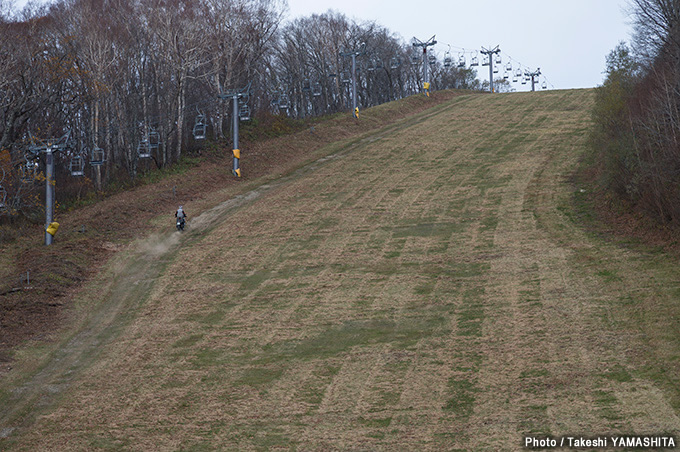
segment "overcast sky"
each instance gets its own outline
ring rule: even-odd
[[[323,13],[332,9],[358,21],[375,21],[408,42],[414,37],[424,41],[435,35],[438,43],[434,48],[441,60],[449,49],[452,57],[457,58],[463,49],[468,52],[499,45],[504,66],[512,57],[513,69],[520,62],[525,69],[533,71],[539,68],[550,86],[558,89],[595,87],[602,83],[606,55],[621,41],[630,41],[630,29],[627,0],[486,0],[478,2],[467,0],[432,0],[428,1],[376,0],[288,0],[288,20],[317,13]],[[488,80],[488,69],[481,66],[477,68],[480,80]],[[514,85],[518,91],[531,89],[518,83]],[[26,0],[16,0],[17,7],[23,5]],[[471,55],[467,54],[468,64]]]
[[[519,1],[493,0],[476,1],[444,0],[417,1],[387,0],[288,0],[288,19],[334,10],[359,21],[374,21],[410,42],[412,36],[424,41],[435,35],[438,43],[434,48],[442,59],[451,44],[451,54],[456,58],[461,48],[472,51],[499,45],[504,66],[508,61],[508,56],[533,71],[539,68],[551,86],[558,89],[594,87],[602,83],[606,56],[621,40],[630,41],[630,29],[627,0],[523,0]],[[482,80],[488,80],[488,69],[479,66],[477,76]],[[527,85],[515,84],[518,91],[527,90]]]

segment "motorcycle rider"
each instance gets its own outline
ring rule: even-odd
[[[182,205],[180,205],[175,214],[175,217],[181,220],[182,226],[184,225],[185,221],[187,216],[184,210]]]

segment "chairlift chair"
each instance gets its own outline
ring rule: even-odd
[[[148,137],[149,148],[151,151],[156,150],[159,148],[160,140],[160,135],[157,131],[153,130],[149,132]]]
[[[303,79],[302,90],[302,91],[307,92],[309,92],[311,89],[310,79],[306,79],[304,81]]]
[[[444,62],[444,67],[448,68],[450,67],[452,63],[452,59],[450,55],[450,52],[447,51],[445,55]]]
[[[2,210],[6,208],[6,203],[7,193],[4,187],[0,184],[0,210]],[[3,182],[5,178],[5,173],[4,169],[0,168],[0,171],[2,171],[2,177],[0,178],[0,182]]]
[[[494,66],[493,69],[493,73],[499,73],[499,69],[498,66]]]
[[[250,120],[250,109],[248,105],[246,104],[242,104],[239,109],[239,113],[238,114],[239,118],[241,121],[245,121]]]
[[[198,140],[202,140],[206,138],[206,127],[204,123],[198,123],[194,125],[193,132],[194,139]]]
[[[430,65],[434,65],[436,63],[436,59],[435,55],[431,55],[433,54],[429,55],[428,60]]]
[[[201,122],[200,123],[194,124],[194,128],[193,133],[195,141],[196,140],[205,140],[205,126],[206,125]],[[147,148],[148,146],[148,141],[147,143]]]
[[[504,80],[508,80],[509,79],[509,75],[507,71],[504,71],[503,78]]]
[[[147,139],[144,139],[139,142],[137,149],[138,157],[141,158],[150,158],[151,156],[150,148],[149,147],[149,143]]]
[[[320,83],[319,82],[315,82],[312,88],[312,94],[314,97],[318,97],[321,96],[322,92],[322,88]]]
[[[32,160],[28,162],[27,163],[27,169],[28,167],[30,173],[33,178],[37,177],[38,175],[39,164],[37,160]]]
[[[37,171],[38,163],[32,160],[27,160],[25,164],[21,165],[19,168],[20,181],[25,184],[31,183],[35,181],[37,175]]]
[[[502,63],[502,59],[500,53],[499,53],[497,54],[496,55],[496,59],[495,61],[497,65],[501,65]]]
[[[70,172],[72,176],[77,177],[84,176],[84,158],[80,155],[75,155],[71,158],[69,166]]]
[[[544,89],[547,89],[547,82],[545,81],[543,81],[541,86],[543,90]]]
[[[391,66],[390,64],[391,69],[397,69],[400,65],[400,61],[398,58],[394,57],[391,60]]]
[[[464,68],[466,65],[466,60],[464,52],[459,55],[458,62],[458,68]]]
[[[507,70],[510,74],[512,71],[512,64],[513,63],[509,62],[506,65],[506,72]]]
[[[384,67],[381,59],[379,58],[377,58],[375,64],[376,62],[375,67],[378,70],[383,69],[383,67]]]
[[[201,140],[206,138],[206,134],[205,115],[200,113],[196,116],[195,123],[193,129],[193,135],[195,140]],[[148,148],[148,141],[147,146]]]
[[[472,57],[471,60],[470,66],[472,67],[476,67],[479,66],[478,55],[477,57],[476,55]]]
[[[7,192],[4,187],[0,184],[0,210],[5,210],[7,207],[7,203],[6,205],[7,199]]]
[[[348,84],[351,82],[351,78],[349,72],[346,71],[342,73],[342,83]]]
[[[412,64],[414,65],[418,65],[420,62],[420,58],[418,54],[413,54],[412,57]]]
[[[490,62],[490,60],[491,56],[489,55],[487,56],[485,56],[482,63],[482,66],[489,66]]]
[[[99,166],[103,165],[105,157],[104,151],[103,149],[96,146],[91,150],[90,164],[93,166]]]
[[[279,108],[281,109],[285,109],[289,108],[289,100],[287,95],[286,94],[282,94],[279,100]]]

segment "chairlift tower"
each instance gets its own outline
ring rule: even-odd
[[[241,172],[239,164],[240,158],[239,139],[238,132],[240,116],[239,113],[239,99],[244,98],[248,99],[250,95],[251,82],[246,87],[240,90],[234,90],[219,95],[220,98],[225,99],[231,99],[233,103],[232,117],[233,133],[233,167],[232,171],[233,175],[240,178],[241,176]],[[247,103],[247,99],[244,104],[245,106]]]
[[[412,42],[413,47],[422,47],[423,51],[423,89],[426,95],[429,97],[430,89],[429,74],[428,70],[427,51],[427,47],[433,46],[438,43],[435,39],[435,34],[427,42],[423,42],[414,37]]]
[[[494,62],[493,55],[499,54],[501,51],[498,45],[492,49],[487,49],[482,47],[481,53],[488,57],[489,65],[489,70],[490,92],[492,93],[496,92],[494,90],[493,76],[494,72],[493,65]]]
[[[53,240],[53,235],[48,230],[53,222],[54,214],[54,204],[55,198],[54,194],[56,182],[54,178],[54,154],[69,147],[69,141],[71,132],[69,131],[59,139],[51,139],[29,147],[29,151],[35,155],[44,153],[46,157],[46,194],[45,207],[46,211],[45,234],[45,245],[51,245]]]
[[[535,90],[535,85],[538,81],[538,78],[541,74],[540,68],[537,68],[537,70],[533,72],[525,71],[525,76],[531,79],[531,83],[532,91],[533,93]]]
[[[356,57],[362,55],[366,53],[365,48],[365,43],[361,43],[358,49],[347,51],[341,52],[340,55],[344,57],[351,57],[352,61],[352,72],[351,76],[352,92],[352,113],[355,118],[358,118],[357,96],[356,89]]]

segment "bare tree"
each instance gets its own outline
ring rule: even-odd
[[[676,0],[630,0],[634,21],[634,26],[636,33],[636,44],[640,54],[650,58],[659,53],[672,47],[676,49],[680,48],[680,3]]]
[[[350,59],[342,56],[343,51],[362,48],[366,52],[358,57],[357,87],[360,106],[368,107],[419,92],[421,69],[411,66],[409,58],[412,49],[386,29],[372,22],[357,23],[334,11],[299,19],[282,27],[285,0],[57,0],[45,7],[32,3],[19,14],[13,13],[10,0],[0,0],[0,149],[11,150],[11,161],[17,164],[24,158],[29,129],[34,135],[53,136],[72,130],[75,144],[69,154],[61,156],[59,172],[67,173],[68,158],[79,153],[86,157],[95,148],[105,151],[105,162],[99,161],[88,170],[98,191],[104,189],[109,179],[127,176],[132,179],[155,163],[160,168],[175,162],[192,149],[193,114],[206,114],[217,139],[226,137],[232,111],[229,102],[219,99],[221,93],[250,85],[256,94],[249,99],[253,111],[278,111],[276,100],[293,116],[306,117],[346,110],[351,100],[345,74],[349,73]],[[462,87],[470,81],[470,73],[440,70],[432,81],[442,87]],[[141,159],[138,150],[152,136],[160,136],[149,159]]]

